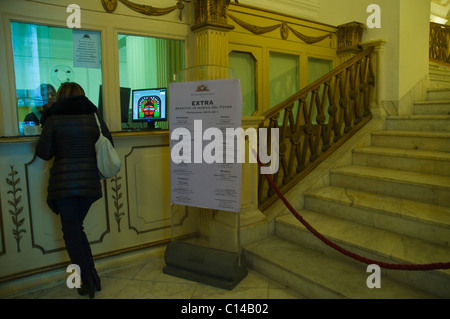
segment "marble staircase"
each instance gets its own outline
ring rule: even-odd
[[[450,72],[448,67],[435,62],[430,61],[429,66],[429,77],[431,86],[433,86],[439,88],[446,88],[450,86],[450,78],[449,76]]]
[[[297,210],[303,217],[324,236],[347,250],[373,260],[395,264],[427,264],[441,262],[450,262],[450,89],[441,83],[428,90],[427,100],[414,102],[413,114],[408,116],[391,116],[386,119],[385,129],[371,133],[371,146],[353,149],[352,165],[331,169],[329,186],[307,191],[304,195],[304,207]],[[308,298],[366,298],[370,299],[387,298],[450,298],[450,270],[409,271],[381,269],[381,288],[368,288],[366,281],[372,272],[367,272],[367,265],[346,256],[328,246],[312,234],[291,213],[275,219],[273,236],[245,247],[250,267],[274,279]],[[446,82],[450,77],[440,68],[436,80]],[[430,79],[435,71],[430,67]]]

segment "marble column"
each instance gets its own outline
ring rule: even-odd
[[[233,251],[238,250],[240,245],[244,245],[268,237],[269,233],[269,224],[264,215],[258,208],[258,193],[259,167],[257,163],[252,163],[248,158],[242,165],[241,202],[239,215],[233,212],[215,211],[212,216],[209,222],[209,240],[212,246],[218,248]],[[242,127],[245,131],[249,128],[253,128],[257,129],[264,117],[245,117],[242,121]],[[249,149],[247,139],[245,148],[248,155]]]
[[[232,251],[240,250],[239,244],[244,244],[267,236],[268,225],[262,212],[258,210],[258,168],[256,163],[249,163],[245,162],[242,167],[241,209],[239,214],[231,212],[206,210],[202,209],[200,213],[200,233],[208,238],[209,243],[212,247]],[[230,76],[228,65],[228,32],[234,29],[234,26],[228,24],[228,7],[231,0],[193,0],[195,17],[194,24],[191,29],[195,35],[195,64],[193,72],[207,80],[228,78]],[[242,126],[244,130],[250,127],[258,128],[262,118],[251,117],[243,119]]]

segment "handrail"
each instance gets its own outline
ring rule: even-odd
[[[296,101],[310,92],[314,90],[314,88],[318,87],[328,81],[329,79],[338,74],[354,63],[367,55],[372,53],[375,47],[368,47],[368,48],[356,55],[333,70],[319,78],[296,93],[292,96],[288,98],[284,101],[273,107],[262,115],[267,119],[271,117],[287,106],[285,105],[289,105]]]
[[[436,23],[430,22],[430,33],[429,54],[430,60],[440,63],[443,63],[450,67],[450,26],[438,24]]]
[[[262,127],[279,129],[279,147],[278,151],[279,169],[272,174],[272,179],[283,193],[288,191],[313,169],[371,119],[370,107],[373,89],[375,83],[371,59],[375,47],[369,47],[341,65],[315,81],[263,114],[264,120]],[[260,210],[264,210],[276,200],[275,192],[264,176],[260,174],[258,195]]]

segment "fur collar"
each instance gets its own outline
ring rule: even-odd
[[[43,125],[48,117],[55,115],[73,115],[92,114],[97,112],[97,108],[87,97],[83,96],[78,96],[80,97],[75,97],[70,99],[59,102],[55,102],[50,108],[43,113],[41,120],[41,124]]]

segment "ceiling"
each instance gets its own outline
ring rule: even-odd
[[[448,24],[447,20],[450,20],[450,0],[431,0],[431,12],[430,19],[435,22],[446,24]],[[444,19],[440,21],[439,20],[439,19]]]
[[[271,0],[244,0],[239,2],[245,4],[263,8],[274,11],[302,17],[313,20],[317,19],[319,9],[321,0],[279,0],[275,1]],[[431,21],[443,24],[450,24],[450,0],[430,0],[431,4],[430,17]]]
[[[432,0],[430,1],[439,5],[446,6],[449,4],[450,4],[450,0]]]

